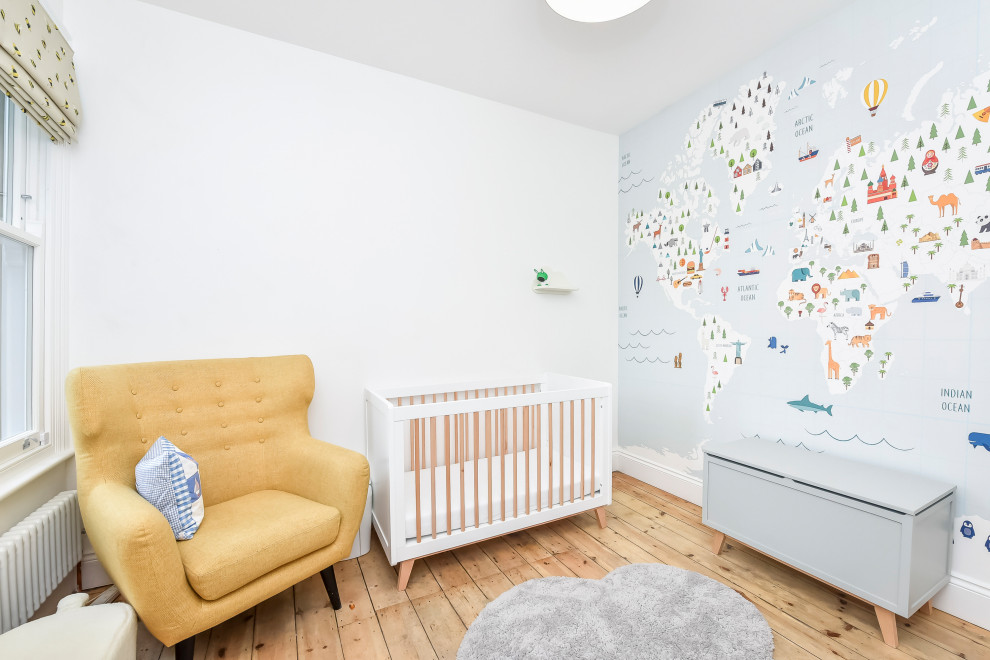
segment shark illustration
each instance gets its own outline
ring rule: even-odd
[[[786,403],[801,412],[808,411],[815,412],[824,411],[830,416],[832,416],[831,410],[833,405],[824,406],[810,402],[808,394],[803,399],[795,401],[790,401]]]

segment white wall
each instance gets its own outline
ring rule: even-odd
[[[617,138],[386,72],[128,0],[66,0],[62,16],[74,47],[85,118],[78,142],[71,148],[70,366],[136,361],[298,353],[313,357],[318,387],[309,418],[314,436],[356,449],[363,448],[363,388],[553,370],[615,382],[617,239],[615,235]],[[568,296],[536,296],[529,289],[534,267],[562,269],[581,290]]]

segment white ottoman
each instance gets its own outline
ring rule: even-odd
[[[0,658],[29,658],[39,660],[63,660],[67,658],[82,660],[134,660],[136,656],[137,619],[133,608],[127,604],[120,603],[83,607],[88,598],[87,594],[73,594],[62,599],[58,604],[56,613],[22,625],[0,636]]]

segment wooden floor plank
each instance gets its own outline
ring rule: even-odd
[[[379,542],[371,543],[371,550],[357,559],[361,569],[368,592],[375,610],[405,602],[408,602],[408,596],[397,589],[397,574],[395,568],[390,565]]]
[[[530,563],[542,577],[575,577],[575,573],[568,568],[555,557],[551,555],[543,559]]]
[[[435,659],[436,655],[424,628],[411,602],[407,601],[379,609],[377,613],[382,632],[389,652],[393,659]]]
[[[426,562],[442,590],[447,590],[473,581],[470,576],[451,552],[445,552],[440,554],[431,556],[426,558]]]
[[[299,583],[293,588],[295,608],[296,644],[296,658],[308,660],[343,660],[344,656],[340,641],[336,618],[320,576],[314,575]]]
[[[406,592],[396,590],[396,569],[389,565],[376,536],[371,551],[359,559],[337,563],[336,574],[345,608],[335,613],[318,574],[197,637],[195,659],[253,660],[268,657],[344,660],[360,658],[454,658],[467,628],[489,602],[526,580],[558,575],[595,579],[631,562],[661,562],[705,575],[730,587],[753,604],[766,618],[774,635],[775,659],[829,658],[903,660],[990,659],[990,632],[938,610],[897,621],[900,646],[895,650],[883,644],[873,607],[729,538],[721,555],[714,555],[709,548],[713,532],[701,524],[700,507],[621,473],[614,473],[613,504],[607,507],[608,529],[599,529],[595,515],[589,512],[416,561]],[[174,660],[174,648],[165,648],[139,624],[138,653],[139,660]]]
[[[412,603],[416,611],[437,656],[441,659],[454,659],[466,629],[458,615],[444,593],[441,592],[413,600]]]
[[[249,660],[252,655],[252,645],[254,637],[255,608],[252,608],[233,617],[213,628],[209,642],[206,656],[206,660],[213,660],[223,658],[227,660]]]
[[[458,561],[471,578],[476,581],[489,576],[500,574],[499,568],[481,548],[477,543],[454,550],[453,552]]]
[[[472,581],[445,591],[448,600],[456,611],[465,627],[467,629],[489,601],[487,597],[477,584]]]
[[[389,657],[388,649],[377,617],[373,615],[369,618],[355,621],[341,626],[339,630],[340,640],[344,656],[348,660],[354,659],[363,660],[376,660]]]
[[[281,660],[296,653],[296,632],[294,612],[294,600],[293,589],[289,588],[258,605],[255,612],[256,618],[251,660]]]
[[[336,563],[334,567],[338,589],[342,604],[342,608],[336,612],[337,623],[341,628],[351,623],[369,618],[374,617],[374,607],[357,558]]]

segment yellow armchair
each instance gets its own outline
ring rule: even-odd
[[[349,554],[360,525],[367,496],[369,468],[364,455],[311,438],[307,413],[314,391],[313,365],[307,356],[281,357],[160,362],[77,368],[69,374],[66,385],[68,408],[76,452],[78,490],[83,521],[99,560],[152,634],[168,646],[177,644],[176,658],[192,657],[194,636],[320,571],[334,609],[341,608],[332,565]],[[199,463],[205,510],[204,521],[192,540],[176,541],[165,517],[136,492],[134,467],[159,436],[164,436]]]

